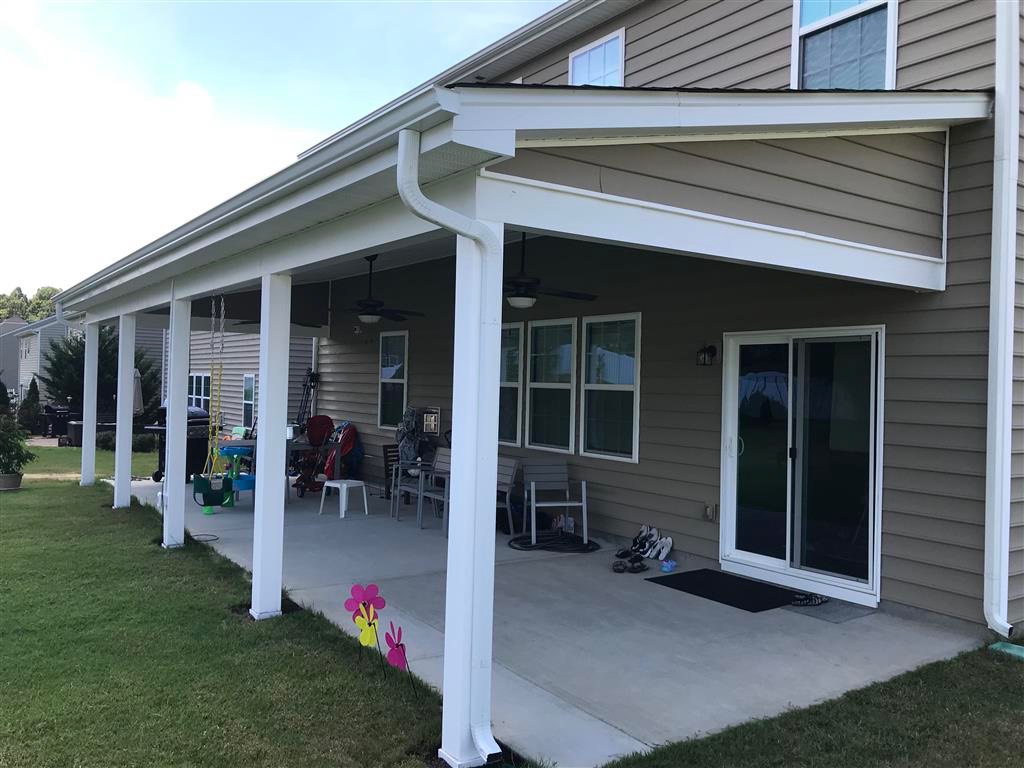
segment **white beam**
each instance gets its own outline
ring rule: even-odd
[[[119,320],[115,451],[114,508],[130,507],[131,499],[131,469],[134,405],[134,362],[136,322],[134,314],[122,314]]]
[[[98,350],[99,344],[99,325],[92,323],[84,324],[85,347],[83,381],[83,393],[81,475],[80,485],[89,486],[95,484],[95,471],[97,412]]]
[[[769,267],[922,290],[942,290],[945,286],[945,264],[941,259],[779,227],[488,171],[480,172],[478,211],[482,218],[500,217],[509,224],[540,232],[620,245],[630,245],[664,252],[709,257],[737,263]]]
[[[496,750],[490,731],[493,603],[495,542],[494,507],[497,461],[499,372],[503,262],[501,251],[484,248],[465,236],[457,237],[454,348],[451,503],[448,549],[443,687],[444,695],[441,756],[453,767],[483,765],[482,745]],[[503,243],[503,224],[480,222],[493,232],[496,243]]]
[[[163,538],[162,543],[165,548],[175,548],[184,545],[185,487],[187,420],[187,392],[191,327],[191,301],[187,299],[176,299],[171,302],[170,313],[170,329],[167,380],[167,398],[165,448],[165,500],[163,518]]]
[[[286,490],[286,439],[288,388],[288,366],[280,363],[289,359],[289,334],[291,299],[291,276],[281,274],[267,274],[262,277],[258,415],[260,439],[256,459],[251,616],[258,620],[280,615],[283,572],[284,501]]]

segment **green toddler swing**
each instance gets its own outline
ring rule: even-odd
[[[217,299],[211,299],[211,324],[210,347],[211,371],[211,410],[209,418],[207,454],[202,474],[193,475],[193,500],[202,507],[204,514],[211,515],[215,513],[215,507],[231,507],[234,503],[234,491],[232,478],[225,473],[220,454],[221,393],[223,368],[225,309],[224,297],[219,296],[219,328],[217,314]]]

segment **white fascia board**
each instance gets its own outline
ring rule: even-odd
[[[841,129],[892,128],[935,130],[952,124],[988,119],[992,112],[992,98],[988,93],[974,92],[722,92],[666,91],[645,89],[580,88],[540,88],[520,87],[454,87],[460,98],[460,110],[453,120],[456,131],[516,130],[518,141],[551,138],[560,133],[565,139],[581,133],[588,136],[694,132],[712,133],[778,131],[821,131]]]
[[[458,107],[459,97],[445,89],[431,88],[349,135],[319,152],[310,154],[275,174],[57,295],[54,300],[71,309],[96,286],[101,291],[114,284],[112,279],[163,254],[177,254],[185,246],[200,238],[215,239],[225,233],[241,231],[296,205],[348,185],[382,167],[394,164],[398,130],[411,127],[424,133],[423,150],[427,151],[451,140],[450,117]],[[303,194],[295,200],[281,201],[300,190]]]
[[[618,245],[633,246],[670,253],[708,257],[744,264],[769,267],[918,290],[942,290],[945,285],[945,265],[941,259],[779,227],[549,183],[482,171],[478,185],[477,213],[481,218],[500,217],[509,225],[535,231]]]

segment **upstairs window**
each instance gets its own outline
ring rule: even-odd
[[[877,90],[895,87],[895,50],[896,0],[796,0],[794,7],[794,42],[792,56],[791,88],[797,89],[832,89]]]
[[[622,86],[624,82],[624,30],[618,30],[571,53],[569,57],[569,79],[570,85]]]

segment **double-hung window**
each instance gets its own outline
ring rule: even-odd
[[[583,317],[582,395],[581,455],[638,462],[639,415],[640,313],[627,314],[589,317]]]
[[[849,89],[860,90],[891,89],[895,87],[895,40],[897,20],[897,0],[797,0],[794,4],[791,87],[795,89]]]
[[[209,373],[189,373],[188,396],[188,405],[191,407],[198,407],[209,413],[211,401],[211,377]]]
[[[255,374],[250,373],[243,375],[242,410],[243,408],[243,426],[247,428],[252,428],[255,417],[256,397],[255,378]]]
[[[585,46],[571,53],[569,57],[569,85],[623,86],[624,82],[624,30],[620,29]]]
[[[521,427],[523,323],[503,323],[501,337],[500,388],[499,393],[499,430],[498,439],[500,444],[518,447],[521,443]]]
[[[378,413],[378,427],[391,429],[397,428],[406,409],[407,391],[408,331],[403,331],[381,332],[379,352]]]
[[[569,453],[573,452],[575,444],[575,409],[576,365],[575,360],[576,318],[567,319],[531,321],[528,326],[527,447]]]

